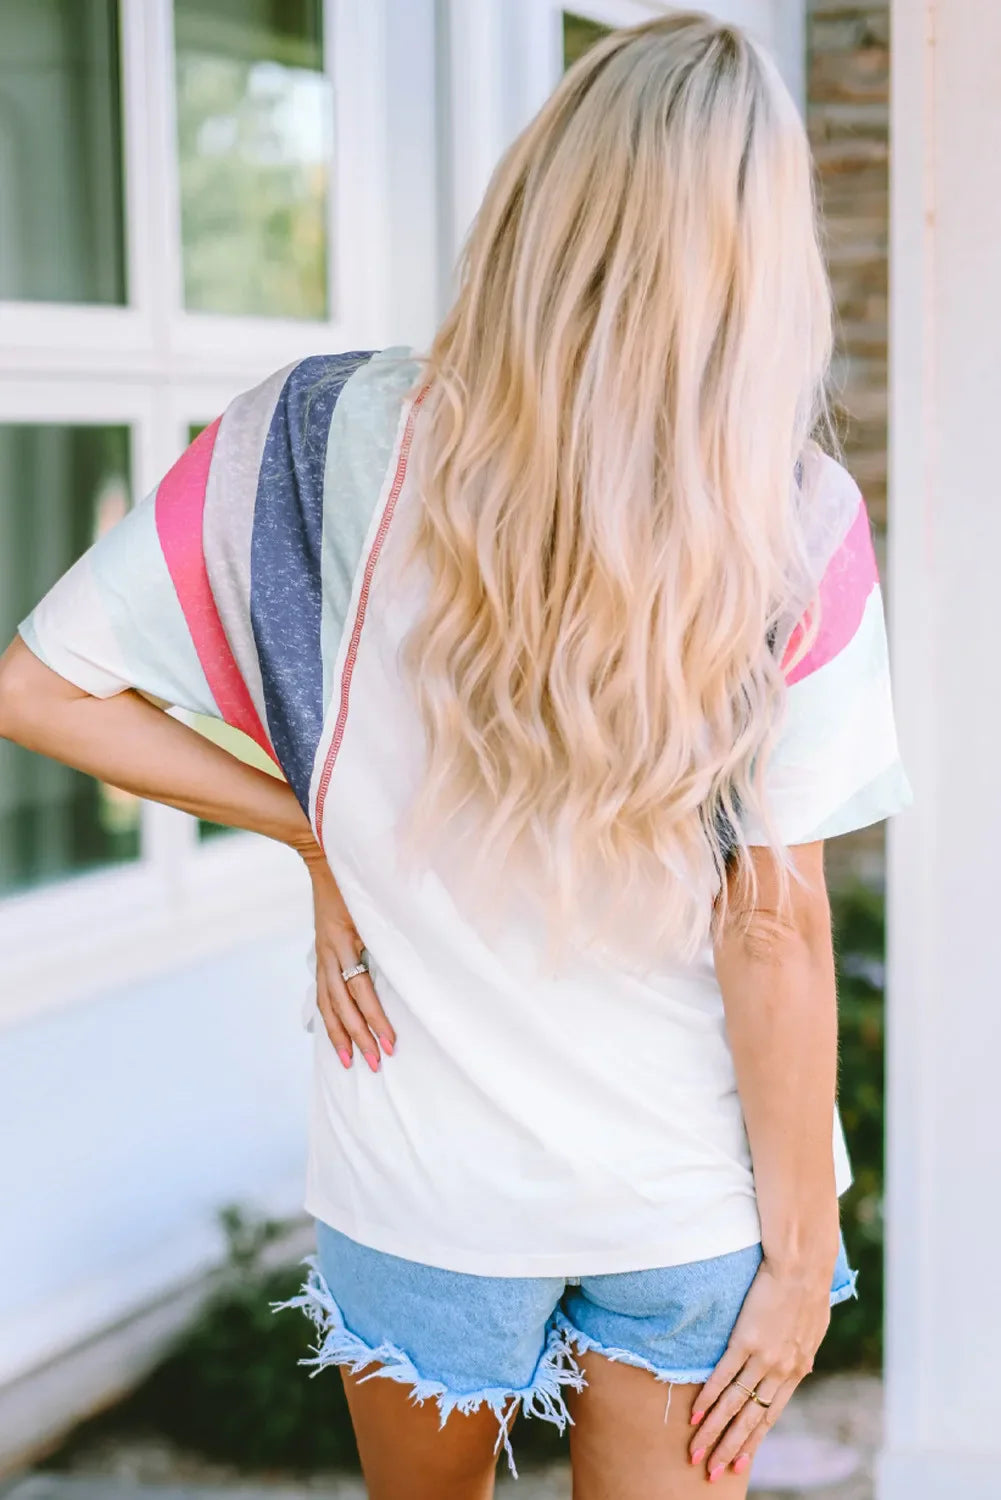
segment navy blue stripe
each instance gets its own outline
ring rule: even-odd
[[[373,350],[308,357],[293,368],[278,399],[265,444],[258,482],[251,547],[251,621],[259,658],[269,734],[279,762],[302,807],[307,810],[311,773],[322,729],[323,705],[323,669],[321,653],[322,584],[321,565],[325,463],[329,430],[337,400],[348,378],[372,357]]]

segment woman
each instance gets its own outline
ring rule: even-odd
[[[839,1227],[838,1198],[852,1179],[836,1107],[836,1005],[822,841],[887,816],[909,800],[894,735],[882,608],[864,502],[849,475],[816,445],[832,338],[829,293],[817,240],[808,150],[798,115],[771,62],[739,31],[696,15],[675,15],[608,36],[576,65],[499,164],[465,249],[459,294],[426,356],[405,347],[305,359],[237,398],[143,502],[74,566],[23,624],[0,669],[0,732],[125,789],[286,843],[303,855],[312,883],[316,929],[315,1084],[306,1205],[318,1221],[318,1256],[301,1299],[323,1335],[314,1365],[340,1365],[373,1500],[477,1500],[492,1493],[496,1455],[518,1407],[571,1430],[575,1497],[678,1498],[710,1482],[743,1496],[753,1453],[811,1365],[836,1303],[857,1293]],[[251,769],[148,701],[213,714],[257,739],[286,779]]]

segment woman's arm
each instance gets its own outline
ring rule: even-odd
[[[287,781],[244,763],[132,690],[106,698],[92,697],[45,666],[18,638],[0,658],[0,736],[60,761],[119,788],[215,822],[261,834],[290,846],[305,860],[312,882],[316,926],[318,1007],[343,1064],[349,1067],[355,1042],[373,1070],[378,1067],[379,1046],[391,1053],[396,1039],[367,975],[352,980],[350,991],[339,975],[355,963],[363,945],[309,823]]]
[[[834,1114],[837,1084],[837,1008],[830,908],[825,884],[822,842],[795,847],[791,852],[803,884],[790,877],[788,909],[780,910],[778,877],[772,857],[766,849],[751,849],[759,887],[752,909],[733,878],[729,891],[730,913],[717,942],[715,956],[741,1102],[750,1143],[764,1254],[777,1270],[790,1274],[832,1274],[838,1250],[838,1213],[833,1154]]]
[[[716,942],[716,966],[751,1152],[764,1258],[737,1319],[726,1354],[694,1403],[696,1412],[712,1409],[690,1444],[693,1457],[718,1443],[709,1460],[710,1469],[752,1454],[812,1363],[830,1321],[830,1290],[839,1244],[839,1213],[833,1153],[834,1114],[837,1082],[837,1010],[830,910],[825,886],[822,842],[798,846],[791,851],[803,884],[790,877],[788,904],[781,908],[779,877],[768,849],[751,849],[759,886],[752,905],[735,877],[730,880],[728,916]],[[772,1404],[767,1410],[731,1384],[736,1377]]]
[[[287,782],[239,760],[132,690],[106,698],[94,698],[48,668],[18,638],[0,658],[0,735],[141,797],[164,803],[205,819],[265,835],[307,854],[315,843],[311,828]]]

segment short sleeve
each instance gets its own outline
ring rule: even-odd
[[[95,697],[108,697],[130,687],[243,730],[281,767],[304,806],[323,714],[321,553],[328,437],[338,397],[350,377],[372,358],[371,350],[309,358],[284,368],[240,396],[194,440],[152,492],[111,528],[59,579],[18,628],[25,643],[47,666]]]
[[[912,792],[900,758],[894,717],[885,615],[867,508],[856,484],[841,466],[822,455],[820,479],[813,503],[823,509],[818,629],[806,650],[803,622],[793,630],[783,655],[787,687],[782,726],[764,776],[767,802],[777,835],[787,845],[825,840],[878,822],[910,805]],[[767,842],[760,827],[745,831],[749,844]]]

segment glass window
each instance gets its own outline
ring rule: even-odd
[[[124,514],[129,504],[128,428],[0,424],[0,631],[4,644],[12,638],[18,622],[86,547]],[[139,846],[139,800],[63,766],[0,739],[0,893],[138,856]]]
[[[323,72],[322,0],[175,0],[176,81],[185,305],[192,310],[228,314],[320,319],[328,317],[328,275],[327,212],[333,150],[333,105],[330,84]]]
[[[125,302],[125,285],[120,102],[116,0],[3,0],[0,22],[0,299],[112,304]]]
[[[610,32],[613,28],[564,10],[563,22],[564,68],[568,68],[582,56],[592,45]]]

